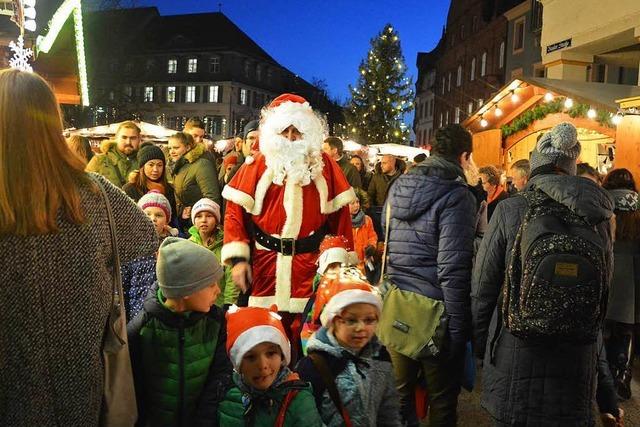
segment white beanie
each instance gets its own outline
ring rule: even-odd
[[[192,208],[191,213],[191,217],[192,223],[195,223],[195,218],[198,213],[204,211],[212,213],[216,218],[219,225],[221,220],[220,206],[215,202],[210,199],[206,198],[201,198]]]

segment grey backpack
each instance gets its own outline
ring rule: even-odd
[[[607,295],[607,285],[604,242],[594,226],[562,204],[552,199],[540,190],[533,189],[522,193],[528,204],[523,221],[515,239],[503,289],[502,312],[503,323],[513,335],[523,339],[560,339],[566,341],[585,343],[595,341],[606,311]]]

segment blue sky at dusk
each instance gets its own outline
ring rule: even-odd
[[[388,21],[399,31],[404,55],[413,83],[418,72],[415,65],[417,52],[431,50],[439,40],[449,7],[449,0],[248,0],[140,0],[136,3],[141,6],[157,6],[163,15],[218,11],[218,4],[222,2],[222,12],[228,17],[282,65],[309,81],[314,77],[326,80],[330,95],[344,100],[349,96],[348,85],[355,85],[358,73],[358,65],[368,52],[370,39],[380,31]]]

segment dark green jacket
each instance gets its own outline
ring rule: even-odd
[[[204,197],[209,198],[221,206],[222,202],[217,175],[215,169],[210,161],[203,157],[205,153],[205,147],[201,144],[197,144],[194,148],[182,156],[176,163],[173,172],[173,182],[176,198],[177,208],[180,214],[184,208],[192,206],[199,200]]]
[[[291,401],[285,413],[284,427],[321,427],[323,424],[317,409],[310,385],[299,380],[296,373],[282,381],[274,383],[271,388],[263,392],[248,392],[239,375],[234,372],[234,381],[237,385],[230,389],[225,398],[219,405],[219,412],[218,425],[222,427],[274,427],[281,405],[289,391],[297,389],[297,393]]]
[[[235,285],[231,277],[231,268],[224,265],[224,279],[220,281],[219,285],[221,292],[216,302],[217,306],[222,308],[225,304],[227,305],[236,304],[239,294],[239,290]],[[191,237],[188,239],[212,251],[220,262],[221,258],[221,251],[223,244],[223,233],[222,229],[219,229],[215,240],[211,246],[206,246],[203,242],[198,230],[194,225],[189,230]]]
[[[381,172],[379,166],[376,167],[376,172],[373,174],[367,190],[371,206],[384,206],[384,205],[388,191],[391,185],[402,173],[399,161],[396,162],[397,170],[395,174],[390,176]]]
[[[140,415],[138,425],[171,426],[212,425],[215,421],[218,406],[231,384],[232,367],[225,350],[226,336],[226,326],[222,310],[214,306],[209,313],[190,312],[181,314],[174,313],[163,305],[164,298],[156,284],[145,301],[143,309],[127,326],[129,345]]]
[[[344,174],[349,184],[354,188],[363,188],[362,180],[360,175],[357,169],[350,162],[346,155],[343,155],[337,162]]]
[[[101,144],[101,148],[102,154],[95,155],[86,166],[86,171],[99,173],[120,189],[128,182],[128,175],[139,168],[138,162],[135,153],[128,157],[122,153],[117,149],[117,145],[115,141],[107,140]]]

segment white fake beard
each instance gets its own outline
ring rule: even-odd
[[[286,138],[280,135],[272,135],[268,144],[261,145],[261,150],[265,158],[267,167],[271,169],[274,174],[272,182],[277,185],[283,185],[284,181],[291,182],[302,186],[306,186],[322,172],[323,166],[322,155],[319,147],[314,147],[313,143],[303,138],[295,141],[290,141]]]

